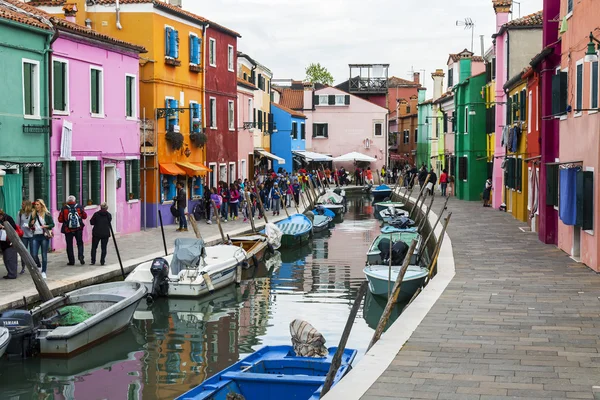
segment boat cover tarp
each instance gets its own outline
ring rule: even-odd
[[[265,234],[267,237],[268,243],[275,249],[279,249],[281,245],[281,239],[284,233],[273,223],[268,223],[265,228]]]
[[[389,234],[392,233],[408,232],[412,232],[416,233],[417,232],[417,228],[416,227],[402,228],[398,228],[391,226],[383,226],[385,227],[381,228],[381,233]]]
[[[323,204],[343,204],[344,198],[340,195],[339,195],[332,191],[328,191],[327,193],[320,197],[318,201]]]
[[[311,324],[306,321],[298,319],[294,319],[290,324],[290,331],[293,348],[297,356],[310,357],[326,357],[328,354],[328,350],[324,344],[326,341],[322,334],[314,328]]]
[[[175,241],[175,250],[173,254],[173,258],[171,264],[171,273],[174,275],[178,275],[181,270],[185,269],[196,268],[200,263],[201,258],[205,256],[205,245],[203,239],[189,238],[177,238]]]
[[[317,205],[315,209],[312,210],[313,214],[317,215],[321,215],[329,217],[333,219],[334,217],[335,219],[335,213],[332,211],[326,208],[321,205]]]

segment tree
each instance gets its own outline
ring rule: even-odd
[[[319,83],[331,86],[334,82],[334,79],[331,73],[324,67],[319,64],[321,63],[311,63],[306,69],[306,80],[315,83]]]

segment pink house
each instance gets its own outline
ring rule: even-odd
[[[140,231],[140,214],[139,191],[140,185],[139,142],[139,54],[146,52],[144,48],[115,39],[74,23],[74,11],[65,8],[67,20],[54,19],[57,34],[53,43],[51,56],[52,114],[50,148],[51,174],[51,194],[54,206],[53,215],[56,221],[60,210],[69,195],[74,195],[80,205],[84,206],[89,217],[98,210],[100,203],[106,202],[113,217],[113,228],[116,233],[125,234]],[[55,250],[66,248],[58,223],[52,246]],[[87,222],[84,231],[84,241],[91,241],[91,228]]]

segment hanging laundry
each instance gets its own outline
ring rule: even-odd
[[[501,142],[501,146],[504,147],[507,145],[508,141],[508,136],[509,128],[506,124],[502,129],[502,135]]]
[[[570,225],[572,226],[576,224],[577,211],[576,210],[577,174],[578,168],[560,169],[560,177],[559,216],[562,222],[566,225]]]
[[[512,148],[511,152],[517,152],[518,146],[518,142],[520,131],[521,130],[517,127],[516,127],[512,130],[514,130],[512,138],[511,146]]]

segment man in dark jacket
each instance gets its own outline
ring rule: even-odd
[[[84,225],[83,220],[87,219],[87,215],[83,207],[77,204],[75,196],[71,195],[67,198],[67,204],[62,208],[57,220],[62,224],[61,232],[65,235],[65,238],[67,247],[68,265],[74,265],[75,263],[73,244],[73,239],[76,240],[78,252],[78,259],[83,266],[85,264],[84,255],[84,246],[82,236]]]
[[[6,232],[4,232],[4,224],[10,224],[16,231],[16,224],[12,217],[5,213],[4,210],[0,209],[0,250],[2,251],[3,261],[8,274],[2,278],[7,279],[16,279],[17,277],[18,264],[17,259],[17,251],[6,236]]]
[[[428,173],[427,172],[425,165],[423,165],[418,175],[418,178],[419,184],[421,188],[422,189],[427,178]]]
[[[177,208],[179,215],[179,228],[176,230],[179,232],[184,231],[188,231],[187,220],[186,221],[185,210],[187,203],[186,192],[184,188],[184,183],[180,181],[176,186],[177,190],[177,194],[175,200],[177,203]]]
[[[429,194],[432,195],[434,194],[435,186],[437,182],[437,176],[433,168],[431,168],[430,173],[430,177],[429,182],[432,183],[432,189],[429,190]]]
[[[107,252],[107,246],[111,233],[110,227],[112,220],[112,216],[108,211],[108,207],[107,203],[103,202],[100,207],[100,210],[95,213],[90,220],[90,224],[93,225],[92,236],[91,261],[91,265],[95,265],[97,249],[99,242],[101,245],[101,251],[100,264],[104,266]]]

